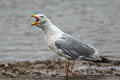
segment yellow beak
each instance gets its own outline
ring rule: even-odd
[[[33,17],[37,20],[31,24],[31,27],[34,25],[38,24],[40,21],[40,19],[36,16],[34,14],[30,14],[30,17]]]

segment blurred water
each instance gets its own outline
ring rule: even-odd
[[[38,27],[30,28],[30,25],[33,20],[34,19],[29,18],[29,14],[34,13],[41,13],[45,14],[51,19],[54,24],[64,31],[78,37],[85,42],[91,44],[95,47],[97,48],[100,53],[100,55],[109,55],[113,56],[120,57],[120,0],[0,0],[0,61],[22,60],[44,59],[48,59],[56,55],[53,52],[49,50],[43,38],[43,34],[41,30]]]

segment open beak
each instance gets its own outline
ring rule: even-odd
[[[34,25],[38,24],[40,21],[40,19],[36,16],[34,14],[30,14],[30,17],[34,17],[36,19],[35,22],[34,21],[31,25],[31,27]]]

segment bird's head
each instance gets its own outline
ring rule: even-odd
[[[45,15],[41,14],[35,14],[37,15],[31,14],[30,17],[34,17],[36,19],[35,22],[32,23],[31,26],[37,25],[35,26],[41,27],[49,21],[49,20]]]

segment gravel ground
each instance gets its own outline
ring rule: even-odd
[[[1,64],[0,67],[0,78],[22,78],[27,77],[25,78],[33,77],[37,78],[46,77],[56,77],[63,74],[64,72],[64,67],[65,61],[60,59],[55,60],[53,59],[54,60],[50,60],[40,61],[39,60],[33,61],[28,61],[16,62],[12,62],[4,64]],[[111,62],[109,63],[96,63],[85,61],[77,61],[74,63],[78,65],[73,67],[74,64],[71,61],[70,66],[69,76],[72,77],[83,76],[87,76],[92,75],[96,76],[100,75],[99,76],[103,75],[104,76],[109,75],[120,76],[120,70],[119,65],[120,67],[120,61],[114,58],[110,58],[111,60]],[[108,56],[107,58],[109,58]]]

